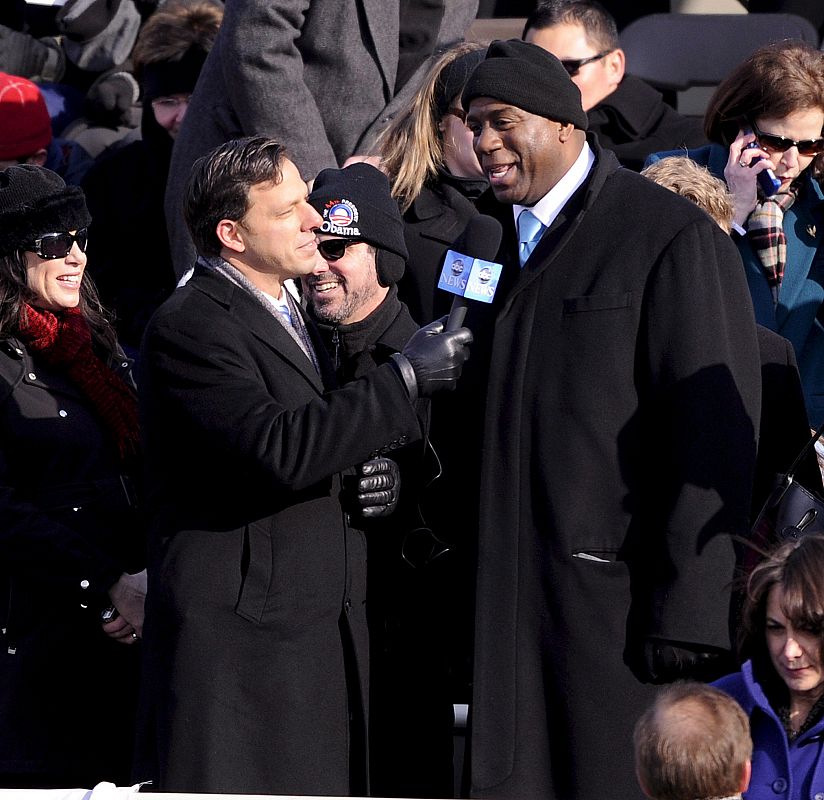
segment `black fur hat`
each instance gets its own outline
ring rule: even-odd
[[[343,169],[324,169],[315,180],[309,202],[323,216],[322,232],[337,236],[362,240],[377,248],[376,265],[379,283],[384,286],[395,284],[402,277],[408,256],[404,238],[404,224],[396,201],[391,197],[388,179],[380,170],[364,162],[357,162]]]
[[[46,233],[77,230],[88,226],[91,220],[82,190],[75,186],[67,186],[62,178],[55,172],[35,165],[25,164],[10,166],[0,172],[0,256],[6,256],[31,243],[40,236]]]

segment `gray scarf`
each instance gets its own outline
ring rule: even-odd
[[[268,297],[232,265],[219,257],[211,258],[200,256],[198,260],[198,264],[222,275],[227,279],[247,292],[280,323],[298,345],[313,365],[315,370],[319,372],[319,366],[312,342],[297,303],[289,291],[284,286],[283,293],[288,305],[292,323],[285,319],[279,308],[270,301]]]

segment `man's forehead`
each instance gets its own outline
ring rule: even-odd
[[[527,114],[530,113],[521,108],[510,103],[494,98],[481,96],[473,98],[470,102],[467,116],[489,114],[504,112],[509,112],[521,114]]]

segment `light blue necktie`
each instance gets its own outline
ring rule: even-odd
[[[545,227],[541,221],[530,211],[525,209],[520,214],[518,218],[519,242],[519,259],[522,268],[540,239]]]

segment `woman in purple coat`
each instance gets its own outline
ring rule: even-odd
[[[824,800],[824,605],[824,535],[809,535],[783,543],[754,569],[749,579],[740,635],[741,654],[745,659],[741,671],[717,681],[715,685],[735,698],[749,716],[753,741],[752,778],[745,798],[752,800]]]

